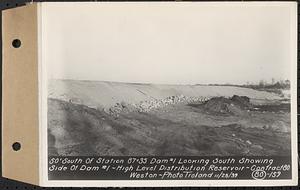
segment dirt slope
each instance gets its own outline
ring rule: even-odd
[[[109,108],[117,103],[124,102],[132,104],[133,103],[138,103],[142,101],[154,99],[162,99],[176,95],[183,95],[189,97],[210,97],[219,96],[230,97],[234,95],[245,96],[255,99],[281,99],[277,94],[245,88],[226,86],[215,86],[193,85],[167,85],[145,84],[135,84],[112,82],[89,81],[69,80],[50,80],[48,85],[49,89],[48,94],[50,99],[51,98],[62,100],[97,108]]]

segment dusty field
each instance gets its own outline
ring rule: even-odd
[[[205,107],[203,103],[199,103],[187,104],[183,103],[165,106],[165,107],[152,110],[146,113],[140,112],[121,113],[118,117],[114,117],[104,111],[76,103],[55,99],[49,98],[48,103],[48,131],[49,155],[119,155],[117,156],[126,155],[136,156],[151,155],[165,155],[169,156],[174,155],[196,156],[219,155],[286,155],[290,154],[290,116],[288,104],[280,104],[278,100],[274,101],[268,100],[268,104],[263,104],[264,101],[259,101],[259,104],[255,105],[251,108],[237,111],[230,108],[228,112],[215,113]]]

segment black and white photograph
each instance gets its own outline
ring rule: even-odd
[[[177,13],[179,6],[167,7],[162,10],[156,10],[155,14],[146,7],[136,10],[143,13],[143,18],[137,16],[137,12],[126,13],[122,16],[111,12],[100,13],[96,21],[74,24],[78,20],[92,20],[96,13],[80,15],[66,15],[63,27],[73,32],[55,34],[69,44],[62,50],[54,50],[53,54],[59,51],[60,55],[53,56],[53,62],[49,65],[48,98],[48,139],[50,155],[68,155],[77,156],[82,155],[133,156],[151,155],[156,156],[187,155],[192,156],[223,155],[291,155],[290,74],[289,53],[288,26],[289,13],[275,8],[264,8],[270,13],[261,18],[257,15],[262,13],[258,8],[229,6],[216,14],[217,8],[194,10],[192,6],[179,17]],[[168,14],[157,16],[167,9]],[[240,12],[238,17],[233,13]]]
[[[149,3],[101,3],[97,4],[81,3],[66,3],[60,6],[54,3],[47,4],[43,22],[43,48],[43,62],[46,63],[47,83],[47,144],[49,157],[86,157],[90,156],[113,157],[235,157],[254,158],[283,156],[291,163],[293,152],[292,137],[296,130],[294,109],[295,103],[295,69],[294,48],[296,15],[293,4],[283,3]]]

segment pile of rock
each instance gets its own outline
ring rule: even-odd
[[[117,103],[113,106],[109,108],[107,112],[111,115],[115,116],[113,117],[118,117],[121,112],[126,113],[133,112],[137,110],[137,108],[135,104],[129,104],[125,102],[120,102],[122,103]]]
[[[161,108],[166,106],[171,105],[182,103],[196,103],[194,102],[200,103],[204,102],[208,100],[208,98],[204,97],[189,97],[182,95],[173,95],[175,96],[170,96],[164,99],[152,99],[144,101],[142,101],[139,103],[133,104],[129,104],[124,102],[118,103],[116,103],[113,107],[109,108],[108,113],[116,117],[118,117],[121,112],[123,113],[136,112],[148,112],[154,109]]]

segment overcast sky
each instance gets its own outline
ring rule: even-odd
[[[290,74],[292,33],[293,19],[296,15],[292,4],[260,4],[250,3],[246,4],[234,3],[221,4],[215,3],[206,4],[200,3],[152,3],[46,3],[43,8],[43,35],[42,39],[43,49],[43,60],[48,66],[48,78],[55,78],[89,80],[152,83],[177,84],[231,83],[240,84],[248,82],[256,82],[262,79],[271,81],[271,78],[280,79],[288,79]]]

